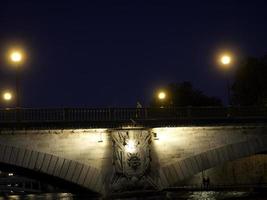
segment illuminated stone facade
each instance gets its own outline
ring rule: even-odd
[[[171,128],[155,128],[149,129],[136,127],[116,129],[86,129],[64,130],[24,130],[20,131],[6,130],[1,130],[0,139],[0,162],[26,168],[63,179],[102,194],[119,191],[141,189],[162,189],[174,186],[196,184],[201,184],[202,174],[209,176],[214,184],[231,184],[235,181],[239,183],[254,183],[266,179],[266,157],[254,160],[256,154],[267,151],[267,125],[262,125],[234,126],[181,127]],[[226,178],[219,175],[223,173],[232,178]],[[250,171],[243,176],[244,171]]]

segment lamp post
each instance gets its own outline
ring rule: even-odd
[[[220,58],[220,62],[221,66],[224,70],[229,71],[232,66],[231,67],[232,61],[232,57],[230,55],[226,54],[222,55]],[[227,74],[227,97],[228,105],[231,105],[230,92],[230,85],[229,74]]]
[[[10,60],[14,66],[16,71],[16,107],[19,108],[20,108],[20,93],[19,89],[20,85],[18,84],[20,84],[19,75],[19,70],[20,64],[21,64],[23,59],[23,55],[21,51],[17,50],[13,50],[13,52],[12,50],[9,56]]]

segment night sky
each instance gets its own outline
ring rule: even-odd
[[[218,52],[229,49],[240,59],[246,55],[261,56],[267,53],[267,1],[232,1],[149,1],[66,1],[18,1],[0,0],[0,7],[0,89],[14,86],[14,71],[6,64],[5,55],[6,50],[14,45],[23,47],[27,53],[27,61],[21,71],[21,83],[22,103],[23,107],[66,107],[70,106],[79,107],[126,106],[135,107],[138,100],[144,104],[148,104],[156,89],[172,82],[191,81],[195,87],[202,90],[207,94],[225,99],[225,77],[217,68],[215,58]]]

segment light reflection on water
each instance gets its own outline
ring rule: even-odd
[[[191,196],[190,194],[187,200],[214,200],[229,199],[245,197],[249,194],[246,192],[223,192],[207,191],[204,191],[200,192],[192,192]]]
[[[69,193],[45,193],[43,194],[37,194],[19,195],[9,195],[2,197],[0,197],[0,200],[8,199],[9,200],[58,200],[73,200],[73,194]]]
[[[228,200],[232,199],[245,200],[252,200],[256,199],[259,200],[263,200],[267,198],[263,197],[259,197],[262,195],[258,194],[254,194],[253,196],[248,195],[251,193],[247,192],[225,192],[205,191],[199,191],[195,192],[186,192],[182,193],[170,192],[166,193],[166,195],[162,196],[152,196],[140,198],[141,197],[135,198],[136,197],[128,198],[119,198],[122,199],[128,200],[143,199],[149,200],[154,199],[163,199],[170,200],[168,199],[191,200]],[[17,195],[9,195],[1,197],[0,196],[0,200],[8,199],[9,200],[78,200],[93,199],[97,200],[102,198],[93,198],[89,196],[84,196],[82,197],[74,195],[71,193],[45,193],[43,194],[39,194]]]

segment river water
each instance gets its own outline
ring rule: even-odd
[[[265,195],[261,193],[243,192],[237,192],[239,191],[233,192],[224,192],[206,191],[202,191],[200,192],[189,192],[179,193],[171,192],[165,193],[161,195],[154,195],[145,197],[143,197],[113,198],[114,199],[123,199],[128,200],[126,199],[133,200],[142,199],[147,200],[156,199],[166,199],[189,200],[230,200],[234,199],[241,200],[267,200],[267,192],[265,197]],[[41,194],[37,194],[19,195],[8,195],[0,197],[0,200],[4,199],[17,200],[58,200],[56,199],[63,200],[78,200],[93,199],[97,200],[103,198],[99,198],[83,195],[83,196],[71,194],[72,193],[45,193]]]

